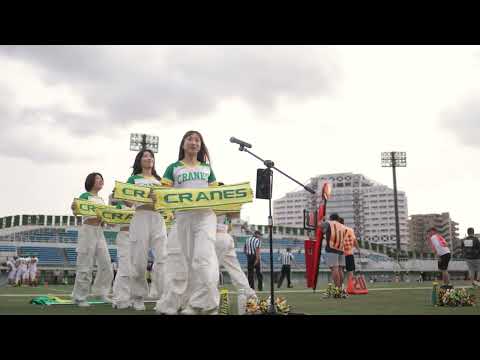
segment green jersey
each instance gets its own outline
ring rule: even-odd
[[[151,187],[156,186],[160,186],[161,182],[154,177],[145,177],[141,174],[136,174],[138,175],[133,175],[128,178],[127,183],[142,186]],[[133,202],[132,201],[134,209],[146,204],[137,202]]]
[[[101,197],[97,196],[94,195],[89,192],[84,192],[86,193],[82,193],[79,197],[79,199],[90,201],[97,204],[105,205],[105,203],[103,199]],[[83,216],[83,219],[84,221],[88,219],[96,219],[96,217],[92,216]]]
[[[199,162],[193,167],[189,167],[183,161],[178,161],[168,166],[162,179],[162,185],[178,188],[204,188],[217,185],[215,176],[209,164],[203,162]]]
[[[127,183],[142,186],[152,186],[159,185],[162,183],[154,177],[145,177],[141,174],[137,174],[137,175],[130,176],[128,180],[127,179]]]

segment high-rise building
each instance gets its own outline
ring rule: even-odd
[[[327,216],[335,211],[344,219],[346,225],[353,228],[358,238],[371,242],[394,246],[396,242],[395,217],[394,207],[393,190],[361,174],[347,173],[338,173],[317,176],[311,179],[309,184],[317,193],[312,195],[304,190],[288,193],[283,197],[274,201],[273,209],[275,225],[295,226],[299,227],[303,226],[303,209],[317,209],[321,200],[321,190],[324,183],[329,182],[332,187],[332,193],[327,206]],[[400,243],[404,249],[408,242],[408,219],[407,200],[404,192],[398,190],[398,198],[400,233]]]
[[[421,214],[411,215],[409,222],[410,243],[409,244],[410,249],[419,253],[433,253],[430,245],[426,238],[426,233],[430,228],[435,227],[440,234],[445,238],[451,250],[456,254],[459,250],[460,246],[458,228],[458,224],[451,219],[449,213],[445,212],[440,214]]]

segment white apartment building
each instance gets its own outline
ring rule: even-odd
[[[327,205],[327,216],[335,211],[344,218],[346,225],[353,228],[358,238],[374,243],[378,243],[395,246],[396,242],[395,219],[393,189],[368,178],[361,174],[345,173],[319,175],[312,178],[309,185],[317,191],[317,195],[311,195],[304,190],[288,193],[283,197],[274,201],[273,209],[275,225],[303,227],[303,209],[317,209],[321,199],[321,190],[324,183],[329,182],[332,187],[332,193]],[[400,241],[403,249],[408,243],[408,211],[406,195],[403,191],[398,191],[398,197],[400,232]]]

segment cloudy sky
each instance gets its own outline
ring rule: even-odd
[[[255,186],[256,169],[262,164],[228,141],[231,136],[250,142],[258,155],[274,160],[277,167],[302,181],[318,174],[341,172],[357,172],[390,186],[392,182],[391,170],[380,167],[380,152],[385,151],[407,151],[408,167],[398,171],[398,189],[406,191],[410,214],[448,212],[460,225],[461,236],[469,225],[480,229],[479,194],[480,169],[477,159],[480,155],[480,46],[471,46],[0,46],[0,162],[2,166],[0,216],[20,214],[68,214],[72,198],[82,193],[85,176],[92,171],[102,172],[106,185],[102,195],[106,198],[115,181],[128,179],[135,154],[129,151],[129,134],[134,131],[160,136],[160,150],[156,158],[156,167],[162,175],[166,166],[177,159],[179,143],[185,131],[195,129],[202,133],[211,154],[213,167],[218,179],[226,183],[249,181]],[[257,200],[242,211],[242,217],[256,224],[267,224],[268,204],[267,200]],[[274,199],[299,187],[279,174],[274,175]]]

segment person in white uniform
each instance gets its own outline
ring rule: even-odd
[[[38,262],[38,258],[35,256],[34,256],[31,258],[29,271],[30,279],[30,285],[33,286],[38,286],[37,271],[38,271],[37,266]]]
[[[238,292],[243,289],[247,298],[256,297],[256,294],[254,290],[250,288],[247,277],[241,267],[237,257],[233,237],[228,233],[232,218],[239,217],[239,213],[232,214],[217,215],[217,230],[215,248],[218,259],[219,265],[224,267],[229,275],[233,285]]]
[[[11,257],[7,259],[7,265],[9,273],[8,276],[8,284],[10,285],[15,285],[17,267],[16,266],[16,257],[11,258]]]
[[[31,257],[27,257],[26,259],[25,257],[26,269],[22,278],[22,284],[29,285],[30,285],[30,271]]]
[[[80,307],[86,307],[90,306],[87,299],[90,294],[90,289],[93,296],[99,297],[106,302],[111,302],[108,296],[111,288],[113,277],[113,272],[111,266],[111,260],[103,230],[101,220],[96,217],[83,217],[83,223],[79,229],[77,250],[76,276],[72,296],[74,302]],[[98,173],[92,173],[87,176],[85,183],[85,193],[81,194],[80,199],[87,200],[99,204],[105,204],[104,200],[98,196],[99,191],[103,188],[104,183],[102,175]],[[92,281],[92,274],[95,260],[97,265],[97,270],[93,286],[90,288]],[[72,211],[74,208],[74,204],[72,204]]]
[[[217,314],[220,298],[218,287],[219,273],[218,260],[215,251],[216,229],[216,216],[212,209],[176,211],[175,216],[176,220],[170,235],[168,250],[167,285],[164,293],[157,303],[156,312],[164,314],[175,314],[179,311],[183,314]],[[217,185],[214,173],[210,165],[210,160],[207,148],[200,133],[196,131],[188,131],[183,137],[180,144],[178,161],[168,166],[162,179],[162,185],[178,188],[204,188]]]
[[[129,228],[128,224],[123,224],[118,227],[118,232],[116,240],[117,248],[117,273],[114,280],[113,286],[112,307],[118,309],[125,309],[132,306],[131,294],[130,290],[131,286],[130,282],[131,266],[129,232]],[[115,206],[119,209],[129,209],[123,201],[113,199],[112,194],[109,199],[110,205]]]
[[[22,257],[21,256],[18,260],[17,264],[16,280],[15,285],[18,286],[22,286],[24,283],[23,278],[24,280],[24,275],[27,270],[26,258]]]
[[[163,292],[164,286],[164,267],[167,255],[167,236],[165,222],[163,216],[158,212],[154,210],[153,204],[148,204],[125,202],[135,208],[135,213],[131,221],[129,229],[131,268],[131,293],[134,309],[141,311],[145,310],[144,300],[148,295],[149,290],[146,278],[146,271],[148,260],[148,252],[152,248],[155,265],[155,274],[156,288],[159,295]],[[146,149],[139,152],[136,157],[134,162],[132,175],[127,182],[132,184],[149,187],[161,185],[161,179],[158,175],[155,169],[155,160],[153,151]]]

